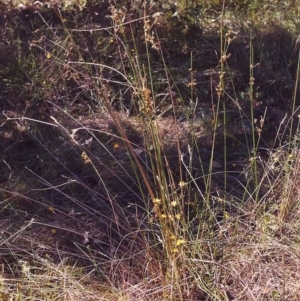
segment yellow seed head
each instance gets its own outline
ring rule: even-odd
[[[176,242],[176,246],[179,246],[187,243],[186,242],[184,239],[178,239]]]
[[[160,204],[161,203],[161,199],[157,198],[156,197],[153,201],[154,204]]]
[[[171,204],[172,207],[176,207],[177,203],[176,201],[172,201]]]
[[[187,183],[183,181],[180,181],[179,184],[180,187],[182,188],[187,185]]]

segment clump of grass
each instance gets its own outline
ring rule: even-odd
[[[2,128],[13,142],[3,149],[5,174],[0,190],[4,205],[2,226],[4,239],[2,245],[5,250],[1,284],[2,298],[22,300],[30,298],[101,300],[100,291],[104,300],[152,300],[156,298],[163,300],[234,300],[274,300],[288,297],[297,301],[299,260],[297,251],[299,218],[297,210],[299,199],[298,179],[299,167],[299,126],[296,79],[290,111],[284,118],[273,118],[277,101],[272,100],[259,103],[259,99],[270,88],[260,89],[263,70],[258,68],[257,49],[267,56],[258,41],[262,36],[252,28],[242,28],[242,22],[226,21],[233,13],[224,1],[220,7],[211,1],[204,4],[219,8],[218,35],[213,38],[214,25],[200,35],[191,17],[187,18],[180,10],[161,19],[161,15],[150,14],[155,6],[142,6],[131,15],[130,9],[110,0],[105,9],[110,17],[101,19],[102,27],[86,28],[88,24],[56,8],[54,22],[62,31],[55,31],[42,11],[36,12],[34,22],[25,21],[15,30],[17,58],[15,62],[20,71],[15,78],[7,71],[11,86],[19,88],[30,79],[24,99],[12,94],[4,109]],[[169,45],[167,35],[172,35],[172,28],[162,24],[171,24],[182,31],[183,39]],[[179,76],[172,58],[175,52],[184,63],[179,72],[185,69],[187,76]],[[189,35],[194,28],[202,50],[194,49]],[[280,64],[288,69],[279,71],[290,75],[290,82],[297,78],[297,69]],[[30,42],[31,52],[24,45],[24,31],[35,38]],[[251,3],[245,13],[257,11],[257,4]],[[244,43],[248,46],[241,52],[230,52]],[[20,109],[17,114],[12,114],[11,103]],[[22,100],[34,95],[34,104]],[[199,59],[209,53],[204,63]]]

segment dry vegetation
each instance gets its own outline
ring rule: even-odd
[[[109,1],[103,0],[72,5],[68,3],[2,3],[0,19],[0,203],[0,260],[0,301],[15,300],[204,300],[300,300],[299,226],[300,222],[299,81],[299,40],[295,34],[300,28],[298,1],[178,1],[177,6],[171,1]]]

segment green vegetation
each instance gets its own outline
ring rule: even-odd
[[[175,300],[299,300],[300,283],[299,236],[300,216],[299,87],[300,52],[299,45],[300,12],[297,1],[177,1],[122,1],[105,0],[100,1],[24,4],[0,4],[0,155],[1,249],[0,300]]]

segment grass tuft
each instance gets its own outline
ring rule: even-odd
[[[300,160],[299,145],[299,54],[297,32],[299,25],[299,11],[294,1],[265,1],[180,1],[176,4],[168,2],[106,1],[81,3],[21,4],[17,9],[1,3],[0,74],[1,99],[0,134],[1,267],[0,300],[295,300],[299,300],[299,202],[300,198],[299,181]]]

